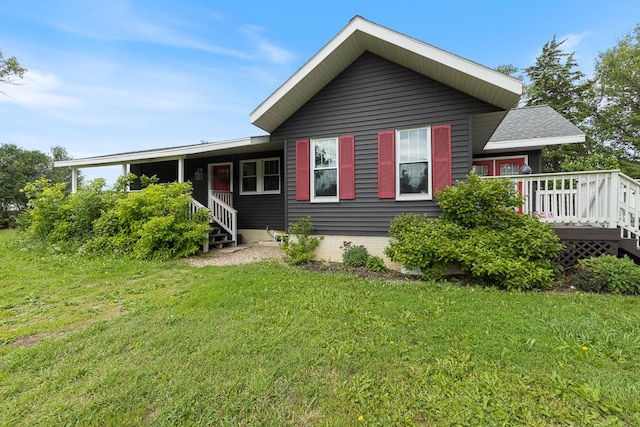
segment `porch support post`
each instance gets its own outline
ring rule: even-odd
[[[71,192],[73,193],[77,193],[78,187],[78,172],[77,168],[71,168]]]
[[[129,171],[129,164],[125,163],[123,163],[122,166],[122,176],[125,177],[128,175]],[[125,192],[129,192],[130,188],[129,184],[127,183],[124,190]]]
[[[177,161],[178,161],[178,182],[184,182],[184,157],[180,157]]]

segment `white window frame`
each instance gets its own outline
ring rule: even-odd
[[[282,186],[281,171],[281,161],[279,157],[273,157],[269,158],[264,158],[241,160],[240,162],[240,195],[253,195],[276,194],[280,194]],[[267,161],[278,161],[278,179],[279,185],[278,190],[264,190],[264,176],[265,178],[264,169],[265,171],[264,164]],[[244,191],[243,187],[244,171],[243,165],[246,163],[256,163],[256,191]]]
[[[433,173],[432,150],[432,143],[431,126],[424,126],[415,128],[399,129],[396,130],[395,141],[395,192],[397,201],[424,200],[432,200],[433,196]],[[414,162],[401,162],[400,141],[400,133],[408,131],[418,131],[421,130],[425,130],[427,137],[427,157],[426,161],[428,165],[428,173],[427,177],[428,181],[427,193],[405,194],[401,194],[400,189],[400,165],[406,163],[418,163],[418,161]]]
[[[339,154],[339,138],[337,137],[331,137],[315,138],[310,140],[310,191],[311,195],[310,200],[311,203],[332,203],[339,202],[340,189],[339,188],[339,167],[340,163]],[[335,168],[336,172],[336,196],[315,196],[315,171],[318,170],[335,169],[333,168],[315,168],[315,143],[319,141],[325,141],[328,140],[334,140],[335,144],[336,162]]]

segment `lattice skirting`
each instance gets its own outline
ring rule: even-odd
[[[595,240],[562,240],[562,243],[565,245],[565,249],[558,255],[557,260],[563,267],[566,270],[572,268],[579,260],[605,254],[618,255],[619,243],[615,241]]]

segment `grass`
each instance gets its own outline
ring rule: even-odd
[[[516,293],[438,283],[398,282],[358,278],[347,274],[321,274],[267,262],[241,266],[193,268],[180,261],[164,263],[82,258],[20,249],[13,232],[0,233],[0,425],[549,425],[640,425],[640,297],[544,293]]]

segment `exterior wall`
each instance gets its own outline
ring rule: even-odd
[[[233,171],[233,207],[238,210],[238,229],[260,229],[264,230],[268,225],[270,229],[283,229],[285,225],[285,191],[283,154],[280,150],[247,154],[185,159],[185,181],[191,181],[193,185],[193,197],[207,207],[208,201],[208,187],[209,183],[208,164],[231,162]],[[267,158],[276,157],[280,158],[281,194],[253,195],[240,195],[240,160]],[[172,161],[131,165],[131,172],[138,175],[142,173],[148,176],[157,174],[161,182],[172,182],[177,181],[177,161]],[[195,170],[201,167],[204,173],[204,180],[195,181]],[[139,189],[139,182],[137,188],[132,185],[132,189]]]
[[[310,215],[318,233],[326,235],[387,235],[390,221],[401,212],[419,212],[437,216],[439,211],[435,201],[397,201],[390,199],[377,199],[377,133],[384,130],[442,124],[452,124],[452,163],[453,181],[464,179],[471,167],[471,151],[470,130],[471,116],[475,114],[498,111],[499,109],[373,54],[366,52],[272,133],[272,141],[285,141],[287,195],[287,222],[294,221],[300,217]],[[356,200],[343,200],[338,203],[311,203],[295,201],[295,141],[300,139],[355,134]]]
[[[316,260],[334,262],[342,262],[343,249],[339,249],[345,241],[350,242],[354,245],[361,245],[365,246],[369,254],[383,258],[387,267],[399,271],[401,266],[397,263],[392,262],[384,253],[384,248],[388,246],[390,241],[390,237],[376,236],[346,235],[325,235],[318,248],[314,251]]]

